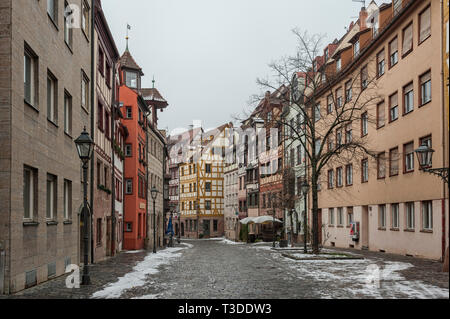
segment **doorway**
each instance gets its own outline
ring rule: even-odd
[[[204,238],[209,238],[210,236],[210,220],[204,220],[203,223],[203,230]]]
[[[112,236],[112,219],[109,215],[109,217],[107,217],[107,223],[106,242],[106,256],[111,256],[111,252]]]
[[[365,248],[368,249],[369,247],[369,207],[367,206],[363,206],[362,208],[362,212],[361,231],[361,248]]]

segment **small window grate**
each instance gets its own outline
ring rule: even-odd
[[[37,273],[36,269],[35,269],[28,272],[26,272],[25,284],[25,288],[33,287],[33,286],[37,285]]]

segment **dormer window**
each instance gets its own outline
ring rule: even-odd
[[[337,72],[341,70],[341,58],[339,57],[336,62],[336,70]]]
[[[354,47],[354,57],[358,56],[360,51],[360,43],[359,38],[355,43],[353,49]]]
[[[325,49],[324,58],[325,56],[325,61],[327,61],[329,56],[329,52],[328,49],[329,48]]]
[[[126,86],[128,86],[130,88],[138,88],[138,78],[137,73],[128,71],[126,71]]]

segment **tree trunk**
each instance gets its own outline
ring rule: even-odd
[[[318,192],[317,188],[318,180],[315,170],[313,166],[312,179],[312,214],[312,246],[313,254],[319,254],[319,238],[318,207]]]

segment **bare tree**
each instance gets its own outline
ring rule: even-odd
[[[286,111],[295,110],[299,116],[295,122],[289,121],[284,116],[271,119],[275,125],[282,125],[284,129],[283,139],[287,148],[293,141],[299,141],[305,154],[307,178],[311,187],[312,207],[312,241],[313,253],[317,254],[319,250],[319,244],[318,195],[318,188],[320,184],[322,172],[332,163],[339,163],[350,164],[358,158],[376,157],[378,153],[368,149],[368,143],[363,134],[355,134],[356,128],[375,123],[375,119],[367,115],[375,113],[368,111],[381,102],[381,98],[377,93],[375,63],[366,59],[364,67],[350,63],[337,73],[332,58],[325,62],[321,53],[323,49],[323,36],[310,34],[296,30],[292,30],[298,42],[297,55],[283,57],[279,61],[270,63],[269,67],[273,73],[273,78],[267,79],[257,79],[257,83],[265,90],[277,90],[281,87],[288,87],[291,93],[280,97],[287,96],[287,100],[282,103],[289,105]],[[261,97],[253,96],[254,101]]]

